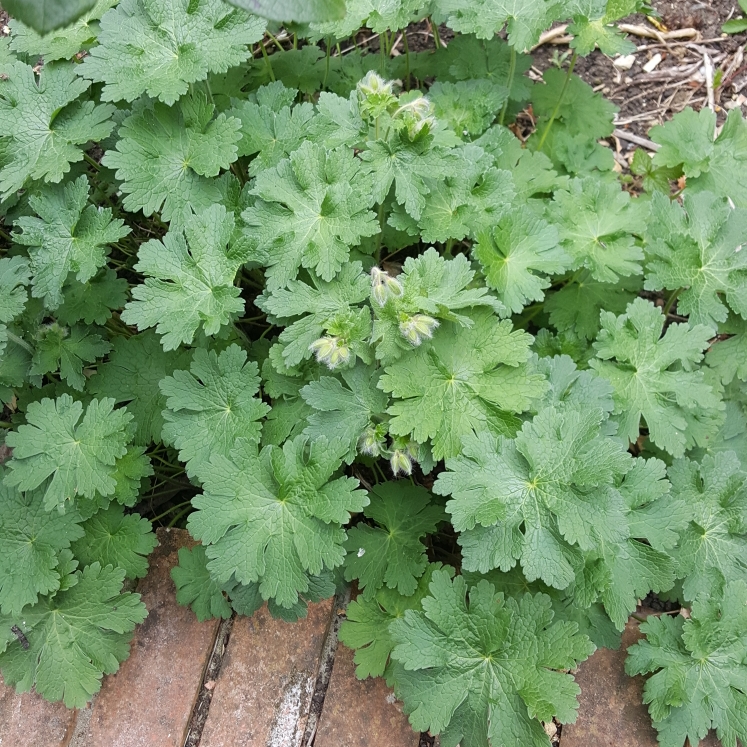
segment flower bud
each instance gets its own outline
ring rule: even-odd
[[[382,452],[384,444],[383,434],[377,427],[369,426],[363,433],[359,439],[358,448],[361,453],[371,456],[376,457],[380,456]]]
[[[375,71],[370,71],[357,85],[358,94],[362,113],[375,118],[384,113],[392,104],[396,103],[396,98],[393,93],[392,88],[392,83],[381,78]]]
[[[340,337],[331,337],[327,336],[318,339],[311,344],[309,348],[314,354],[318,362],[326,364],[328,368],[333,369],[342,364],[347,363],[350,359],[350,348],[341,341]]]
[[[372,295],[374,299],[380,306],[384,306],[389,298],[400,298],[403,294],[403,289],[399,281],[389,275],[377,267],[373,267],[371,271],[372,291]]]
[[[410,141],[422,134],[427,134],[435,124],[435,120],[432,111],[432,106],[429,100],[421,96],[403,105],[395,112],[394,117],[401,116],[406,128]]]
[[[421,314],[416,314],[400,322],[399,327],[400,331],[404,338],[414,346],[419,346],[425,338],[431,339],[435,330],[440,324],[437,320],[427,315]]]
[[[408,475],[412,475],[412,460],[404,450],[397,449],[392,452],[390,459],[390,464],[394,477],[401,473]]]

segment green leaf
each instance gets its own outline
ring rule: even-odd
[[[44,490],[30,491],[24,494],[0,482],[0,541],[4,549],[0,557],[0,610],[3,615],[18,616],[24,606],[37,603],[38,596],[57,591],[60,587],[59,554],[83,535],[80,516],[74,509],[61,514],[56,511],[48,512],[44,506]]]
[[[23,232],[13,234],[17,243],[27,246],[34,275],[32,296],[44,299],[47,308],[56,309],[63,301],[62,287],[72,272],[80,283],[89,282],[106,262],[110,250],[108,246],[129,234],[131,230],[121,219],[112,219],[112,210],[89,204],[89,183],[84,175],[74,181],[49,187],[29,198],[29,205],[39,217],[20,217],[14,225]]]
[[[467,584],[461,576],[451,580],[447,571],[434,571],[429,596],[422,601],[423,611],[407,610],[402,618],[392,621],[389,629],[396,644],[391,656],[399,665],[389,674],[414,729],[440,733],[443,745],[495,743],[511,747],[548,747],[550,741],[540,722],[556,718],[561,722],[575,721],[578,704],[576,698],[580,690],[571,675],[557,670],[573,669],[593,652],[594,647],[586,636],[577,634],[577,624],[553,620],[550,597],[527,594],[517,599],[507,598],[486,581],[481,581],[467,592]]]
[[[671,167],[682,166],[684,172],[687,177],[697,177],[708,168],[711,157],[714,151],[714,136],[716,125],[716,114],[707,107],[696,113],[692,108],[688,107],[676,115],[667,124],[653,127],[650,131],[650,137],[660,146],[654,157],[654,164],[658,166]]]
[[[348,530],[348,538],[346,542],[345,577],[349,582],[356,578],[364,600],[372,600],[377,591],[385,585],[391,589],[396,589],[402,596],[410,596],[416,592],[418,580],[428,565],[425,546],[421,540],[424,535],[435,532],[438,523],[446,518],[442,508],[431,503],[428,491],[418,486],[414,486],[405,481],[380,483],[369,491],[370,504],[364,509],[364,515],[376,522],[376,526],[360,523]]]
[[[659,193],[653,195],[651,220],[647,234],[647,251],[650,256],[647,266],[645,289],[650,290],[684,290],[677,296],[677,312],[687,317],[691,326],[701,324],[716,328],[718,322],[726,322],[728,310],[722,299],[736,313],[747,319],[747,256],[740,251],[743,244],[747,243],[747,210],[732,208],[727,199],[705,192],[684,195],[684,210],[678,203]]]
[[[747,18],[740,18],[738,19],[733,19],[726,22],[722,25],[722,32],[729,34],[738,34],[747,31]]]
[[[447,25],[455,31],[467,34],[475,34],[478,39],[490,39],[507,27],[509,43],[519,51],[528,49],[538,42],[540,34],[558,17],[553,13],[558,4],[547,0],[436,0],[435,5],[440,13],[448,16]]]
[[[7,685],[15,685],[17,692],[29,692],[32,688],[46,699],[52,701],[63,700],[68,708],[82,708],[100,688],[103,674],[113,674],[129,654],[129,642],[135,626],[146,618],[147,611],[138,594],[120,592],[125,575],[125,570],[95,563],[74,574],[72,585],[53,596],[43,598],[35,605],[25,607],[21,614],[23,621],[21,628],[29,643],[28,651],[16,639],[0,652],[0,670]],[[17,622],[17,617],[1,615],[0,624],[4,629]]]
[[[747,623],[747,586],[743,580],[724,584],[717,583],[711,586],[711,592],[698,598],[692,606],[690,618],[651,615],[639,628],[646,638],[627,649],[626,672],[631,675],[654,673],[645,682],[643,699],[647,704],[662,747],[683,747],[686,741],[693,745],[706,738],[709,729],[715,729],[720,743],[729,746],[747,742],[747,723],[745,716],[747,701],[743,684],[747,675],[747,645],[743,634]]]
[[[508,89],[489,80],[470,79],[453,83],[436,81],[428,91],[428,98],[433,103],[436,117],[450,126],[458,136],[479,136],[490,126],[500,111],[508,96]]]
[[[89,391],[96,396],[113,398],[117,404],[127,403],[127,410],[132,413],[136,429],[134,440],[136,444],[147,445],[152,441],[159,443],[164,422],[162,415],[166,400],[159,390],[159,382],[179,368],[188,368],[191,356],[188,350],[164,351],[154,331],[150,330],[131,337],[120,336],[115,338],[112,352],[107,363],[99,366],[97,374],[90,379]]]
[[[325,281],[330,281],[350,258],[350,247],[359,244],[362,237],[371,236],[379,230],[375,214],[368,209],[372,203],[370,179],[362,172],[361,163],[349,150],[340,148],[329,151],[308,139],[301,147],[273,168],[260,173],[252,190],[259,198],[255,205],[242,212],[247,234],[257,243],[256,259],[269,267],[266,273],[268,290],[282,288],[295,278],[301,267],[312,270]]]
[[[70,59],[82,50],[87,49],[95,43],[97,37],[99,24],[97,22],[105,12],[115,5],[118,0],[98,0],[86,3],[89,7],[80,17],[71,24],[57,30],[39,33],[34,27],[24,24],[14,12],[11,22],[11,49],[20,53],[44,57],[46,63],[62,59]]]
[[[91,329],[78,325],[70,329],[54,324],[39,329],[37,342],[29,374],[34,375],[42,375],[59,371],[60,378],[67,382],[70,387],[79,391],[83,390],[87,379],[83,372],[84,363],[92,363],[109,352],[112,346]]]
[[[137,102],[118,130],[118,139],[114,150],[107,150],[101,163],[115,170],[125,196],[122,204],[127,211],[142,210],[146,217],[160,211],[161,220],[170,222],[172,230],[184,228],[194,212],[204,211],[223,200],[217,181],[207,178],[217,176],[221,169],[228,169],[237,156],[237,143],[241,138],[241,124],[239,120],[221,113],[214,117],[215,108],[204,94],[196,93],[181,100],[177,106],[168,107],[161,103],[144,100]]]
[[[244,260],[232,253],[229,246],[235,225],[234,217],[221,205],[215,204],[203,212],[188,219],[183,234],[172,229],[160,240],[152,239],[140,246],[135,269],[147,276],[145,282],[132,288],[133,300],[128,303],[121,317],[125,323],[137,325],[140,330],[155,326],[165,351],[174,350],[181,344],[190,344],[200,327],[207,336],[214,336],[244,310],[244,301],[240,297],[240,289],[233,284],[236,273]]]
[[[0,151],[0,198],[6,200],[30,180],[42,180],[46,182],[60,182],[70,170],[70,164],[82,161],[85,155],[80,147],[91,141],[98,141],[108,136],[115,125],[110,118],[115,109],[111,105],[77,100],[88,90],[90,83],[78,78],[74,64],[57,62],[44,65],[37,77],[32,67],[19,62],[2,60],[0,64]]]
[[[178,550],[178,564],[171,569],[171,576],[176,587],[176,600],[183,605],[189,605],[200,622],[215,618],[229,618],[232,613],[232,609],[224,593],[224,587],[214,580],[207,569],[207,559],[204,546],[198,545],[190,549],[183,547]],[[262,601],[260,596],[260,603],[255,609],[247,610],[241,613],[250,615],[258,609]]]
[[[230,459],[216,454],[203,471],[204,493],[193,499],[196,511],[189,516],[188,527],[193,536],[205,543],[210,574],[220,583],[226,583],[233,575],[242,585],[259,581],[262,598],[275,600],[280,607],[291,608],[309,588],[309,577],[340,565],[344,557],[344,532],[341,525],[349,520],[351,512],[359,512],[369,502],[364,492],[356,490],[359,481],[344,477],[331,479],[347,450],[345,443],[320,438],[310,442],[305,436],[285,442],[282,449],[268,445],[258,455],[255,445],[240,439]]]
[[[20,20],[41,34],[47,33],[53,30],[70,24],[94,6],[96,0],[5,0],[3,6],[9,15]]]
[[[482,267],[488,286],[497,290],[500,298],[513,313],[519,313],[528,302],[544,300],[544,290],[552,285],[547,275],[554,273],[562,273],[571,266],[572,260],[560,246],[557,228],[524,209],[514,208],[510,213],[501,219],[492,231],[479,234],[477,243],[473,248],[474,255]]]
[[[382,587],[371,600],[367,600],[360,596],[349,604],[346,610],[346,614],[339,631],[339,639],[348,647],[355,650],[356,676],[360,679],[384,675],[394,643],[389,631],[389,626],[392,621],[403,617],[407,609],[421,610],[421,601],[427,596],[434,571],[441,570],[442,563],[429,563],[425,571],[418,581],[416,591],[409,596],[404,596],[394,589]],[[443,569],[449,576],[453,576],[453,569],[447,566]]]
[[[596,178],[573,179],[566,190],[557,190],[548,209],[549,218],[558,228],[561,246],[573,260],[573,268],[587,267],[593,278],[601,282],[616,283],[620,276],[640,275],[644,252],[636,242],[635,235],[643,235],[648,215],[648,205],[633,202],[629,193],[621,189],[617,183],[605,183]]]
[[[113,310],[122,308],[125,304],[127,297],[128,284],[124,278],[118,278],[114,270],[107,268],[97,274],[86,283],[81,283],[70,277],[62,290],[63,301],[61,306],[57,308],[55,314],[60,324],[71,325],[82,320],[86,324],[93,324],[104,325],[111,316]]]
[[[654,444],[675,456],[682,456],[686,449],[705,442],[719,428],[723,406],[720,398],[706,382],[702,371],[693,370],[694,364],[701,361],[713,331],[701,325],[690,328],[685,324],[671,324],[662,337],[665,316],[650,302],[638,297],[627,308],[626,314],[618,316],[606,311],[601,314],[602,328],[594,345],[598,356],[589,363],[597,373],[611,382],[614,390],[615,414],[620,426],[620,435],[634,442],[638,439],[642,418]]]
[[[390,433],[403,436],[411,435],[418,444],[431,438],[434,458],[450,457],[460,453],[462,436],[487,429],[503,433],[511,430],[515,422],[513,414],[529,409],[531,398],[541,395],[545,389],[543,378],[528,367],[530,336],[520,330],[513,331],[510,321],[499,321],[489,310],[475,310],[469,316],[472,326],[465,328],[452,322],[446,322],[437,329],[431,342],[423,344],[386,368],[378,386],[392,395],[394,400],[388,411],[393,417],[390,423]]]
[[[64,393],[56,400],[45,398],[28,406],[26,413],[26,424],[7,434],[5,443],[14,450],[5,479],[5,485],[15,486],[24,491],[35,489],[51,476],[44,490],[44,504],[47,511],[58,507],[63,510],[68,500],[74,505],[77,495],[93,499],[97,493],[105,497],[113,494],[116,486],[114,472],[116,460],[125,454],[129,435],[126,427],[133,416],[124,409],[114,410],[114,399],[92,400],[83,415],[83,405]]]
[[[4,257],[0,259],[0,323],[9,323],[16,317],[20,316],[24,310],[28,297],[25,287],[29,282],[31,275],[31,271],[25,258],[18,256],[13,257]]]
[[[359,363],[354,368],[340,371],[341,382],[338,378],[323,376],[317,381],[309,383],[300,390],[300,394],[313,411],[307,418],[308,424],[303,432],[312,438],[333,434],[349,447],[344,461],[351,463],[357,455],[359,440],[365,429],[382,418],[390,399],[377,388],[380,371]]]
[[[747,582],[747,476],[733,451],[703,456],[699,463],[686,459],[676,460],[668,470],[673,493],[690,507],[691,521],[682,535],[677,552],[680,576],[684,577],[683,590],[686,599],[692,600],[711,589],[712,569],[718,569],[727,581],[739,580]]]
[[[247,353],[236,345],[231,345],[219,354],[199,347],[194,353],[189,371],[177,370],[159,382],[159,387],[166,400],[163,416],[165,420],[163,431],[164,442],[178,448],[180,460],[186,463],[188,475],[200,478],[204,469],[208,469],[208,460],[215,455],[229,457],[237,438],[241,437],[255,443],[259,442],[261,425],[258,421],[271,409],[257,397],[260,381],[257,363],[247,360]]]
[[[465,569],[484,571],[497,567],[506,572],[519,561],[528,581],[540,578],[551,587],[566,588],[574,579],[573,561],[578,549],[591,551],[624,535],[622,502],[618,494],[610,489],[616,477],[620,477],[632,468],[632,461],[620,442],[603,434],[601,426],[606,416],[602,410],[547,407],[524,425],[513,441],[483,432],[463,439],[462,454],[446,461],[447,472],[441,473],[434,487],[436,493],[453,497],[446,505],[455,529],[461,533]]]
[[[346,11],[345,0],[231,0],[231,4],[235,5],[261,17],[276,21],[290,21],[298,23],[304,23],[315,22],[320,23],[343,18]]]
[[[224,73],[231,67],[245,62],[251,55],[250,46],[262,38],[266,22],[238,10],[229,8],[220,0],[201,0],[195,3],[184,0],[123,0],[103,16],[100,23],[99,43],[83,61],[82,75],[94,81],[105,83],[101,96],[104,101],[133,101],[145,92],[150,97],[171,105],[188,91],[189,85],[205,79],[209,73]]]
[[[720,333],[734,333],[727,339],[719,339],[711,346],[706,355],[706,363],[716,371],[719,379],[726,386],[736,378],[742,381],[747,381],[747,321],[736,317],[729,319],[726,325],[720,325]]]
[[[123,507],[113,502],[105,511],[99,511],[83,523],[84,536],[72,544],[73,553],[84,567],[96,562],[103,566],[112,565],[124,570],[127,578],[133,579],[145,577],[148,569],[147,557],[158,544],[156,536],[152,531],[151,522],[135,513],[125,515]]]

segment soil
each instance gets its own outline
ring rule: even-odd
[[[747,97],[740,95],[747,86],[747,68],[744,64],[743,48],[747,40],[747,33],[735,35],[722,34],[721,27],[726,20],[742,15],[736,0],[712,0],[706,3],[695,0],[652,0],[651,5],[656,11],[664,32],[693,28],[698,34],[689,39],[659,40],[629,34],[628,38],[636,45],[635,61],[629,71],[616,67],[611,59],[597,51],[577,61],[575,72],[619,107],[616,123],[618,128],[645,139],[651,127],[664,122],[689,105],[698,111],[707,103],[707,92],[704,73],[704,53],[713,61],[717,81],[720,71],[721,81],[715,91],[716,110],[721,124],[729,109],[739,106],[746,112]],[[567,46],[546,44],[534,50],[534,70],[537,74],[553,65],[553,57],[567,51]],[[631,142],[619,139],[611,143],[622,156],[629,155],[637,146]],[[654,31],[655,27],[645,16],[637,15],[625,22]],[[662,59],[652,72],[643,71],[643,66],[659,53]]]

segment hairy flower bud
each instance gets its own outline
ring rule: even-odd
[[[348,363],[350,359],[350,349],[340,338],[327,336],[318,339],[311,344],[309,348],[314,354],[318,363],[324,363],[328,368],[333,369],[340,365]]]
[[[381,427],[368,426],[359,439],[358,448],[360,453],[375,457],[380,456],[383,450],[384,444],[384,433]]]
[[[403,289],[399,281],[389,275],[377,267],[373,267],[371,271],[372,291],[372,295],[374,299],[380,306],[384,306],[389,298],[400,298],[403,294]]]
[[[396,449],[392,452],[390,459],[390,464],[394,477],[401,473],[408,475],[412,475],[412,461],[408,454],[404,450]]]
[[[427,315],[421,314],[416,314],[400,322],[399,327],[400,331],[404,338],[414,346],[419,346],[425,338],[431,339],[435,330],[440,324],[437,320]]]
[[[426,134],[432,129],[435,124],[431,102],[426,98],[421,96],[403,105],[395,112],[394,117],[400,116],[404,122],[410,140],[414,140],[418,136]]]
[[[361,110],[361,112],[375,118],[381,115],[391,106],[396,102],[396,98],[393,93],[392,88],[392,83],[381,78],[375,71],[370,71],[357,85],[357,87]]]

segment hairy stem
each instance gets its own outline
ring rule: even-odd
[[[264,40],[260,44],[263,57],[267,66],[270,77],[272,82],[276,81],[275,75],[265,47]]]
[[[678,288],[670,295],[664,307],[663,312],[665,316],[668,316],[671,310],[679,295],[683,290],[682,288]]]
[[[517,56],[515,48],[511,45],[510,50],[510,57],[508,79],[507,85],[508,93],[499,118],[499,124],[504,125],[506,115],[508,108],[510,99],[510,95],[515,75]]]

